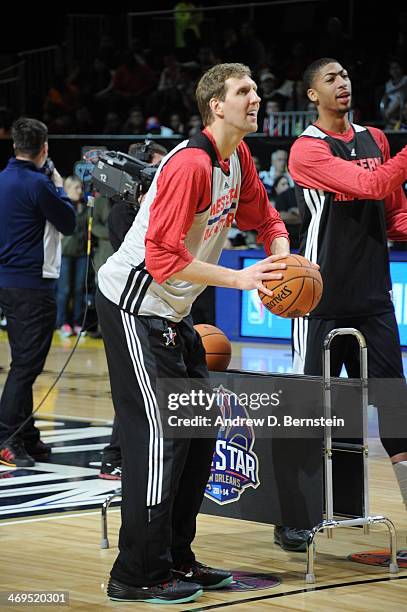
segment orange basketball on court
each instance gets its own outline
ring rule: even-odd
[[[194,327],[201,337],[203,345],[205,349],[207,366],[210,371],[225,371],[230,363],[231,357],[231,343],[225,334],[218,328],[212,325],[206,324],[197,324]]]
[[[281,263],[287,263],[287,268],[281,271],[284,278],[277,280],[271,280],[262,282],[265,286],[273,291],[273,296],[269,296],[265,294],[260,290],[258,292],[261,300],[265,307],[274,314],[286,318],[295,318],[304,316],[313,310],[318,304],[321,298],[323,290],[323,282],[319,270],[312,268],[310,262],[305,258],[299,255],[292,254],[281,260]]]

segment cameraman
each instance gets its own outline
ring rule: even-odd
[[[123,241],[135,218],[148,189],[149,185],[141,185],[137,204],[124,201],[117,201],[113,206],[108,217],[109,238],[114,251],[117,251]],[[103,449],[101,470],[99,476],[104,479],[119,480],[121,477],[121,470],[122,460],[116,419],[114,419],[113,428],[110,443]],[[162,146],[153,142],[147,143],[137,143],[130,145],[128,153],[134,157],[151,165],[158,165],[168,151]]]
[[[111,210],[108,219],[109,238],[114,251],[118,250],[133,222],[149,187],[140,182],[139,187],[138,203],[132,203],[125,201],[117,201]],[[168,153],[167,149],[157,143],[151,142],[136,143],[129,146],[128,154],[153,166],[159,164],[164,156]]]
[[[12,467],[29,467],[35,465],[35,459],[48,457],[50,450],[40,439],[40,434],[34,423],[32,385],[42,370],[51,344],[56,316],[55,287],[59,274],[61,258],[60,232],[68,236],[75,230],[75,211],[64,190],[62,177],[48,160],[48,131],[46,125],[37,120],[21,117],[11,126],[15,158],[10,159],[6,168],[0,174],[0,306],[7,318],[7,328],[12,360],[0,402],[0,463]],[[21,430],[17,431],[30,414],[31,418]],[[48,176],[44,170],[46,160]]]
[[[120,245],[125,235],[132,224],[139,208],[139,202],[128,203],[100,194],[95,201],[92,235],[97,240],[94,249],[93,262],[97,281],[97,275],[99,269]],[[146,143],[136,143],[129,146],[128,154],[138,158],[152,165],[157,164],[167,152],[165,148],[155,143]],[[101,334],[99,326],[96,332],[90,332],[89,335],[94,338],[101,338]],[[110,221],[109,220],[111,211],[118,207]]]

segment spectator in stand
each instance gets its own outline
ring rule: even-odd
[[[286,127],[285,116],[281,112],[280,103],[278,99],[272,99],[267,102],[265,108],[265,115],[263,121],[263,133],[273,137],[285,135],[285,125]]]
[[[113,39],[110,35],[103,35],[100,40],[100,44],[97,53],[97,57],[106,65],[109,70],[113,70],[117,67],[118,63],[118,58],[117,45]]]
[[[195,10],[197,8],[193,2],[178,2],[175,6],[174,10],[175,30],[175,45],[177,49],[185,48],[187,45],[188,34],[193,33],[198,40],[200,37],[200,25],[203,19],[202,12]]]
[[[231,62],[237,61],[239,52],[238,43],[238,37],[236,31],[234,27],[229,26],[223,30],[222,35],[222,39],[220,49],[222,57],[224,61]]]
[[[398,30],[396,44],[396,55],[399,57],[407,57],[407,11],[405,10],[399,14],[398,23]]]
[[[81,334],[82,329],[81,325],[83,313],[86,270],[87,209],[83,196],[83,189],[81,180],[75,176],[68,176],[64,182],[64,188],[77,213],[74,233],[62,238],[62,253],[60,275],[57,286],[57,314],[56,327],[63,338]],[[68,317],[68,307],[72,299],[72,317]]]
[[[11,111],[5,107],[0,109],[0,139],[6,139],[11,138],[11,129],[13,118]]]
[[[277,82],[276,78],[274,74],[267,70],[260,73],[259,77],[260,89],[260,93],[263,103],[267,102],[267,101],[273,97],[276,89]]]
[[[253,160],[256,170],[257,174],[259,174],[261,170],[261,166],[260,159],[256,156],[252,156]]]
[[[184,133],[185,127],[182,121],[181,117],[179,113],[173,113],[170,117],[169,122],[169,126],[173,133],[179,135],[183,135]]]
[[[151,91],[154,84],[154,74],[151,68],[145,61],[141,54],[136,52],[134,49],[124,54],[123,62],[119,65],[113,76],[112,83],[112,93],[121,106],[127,108],[137,103],[143,104],[145,95]]]
[[[283,174],[276,179],[274,183],[271,195],[271,199],[277,211],[278,211],[286,226],[290,236],[290,247],[295,249],[299,247],[300,221],[300,215],[296,199],[294,187],[290,186],[290,183],[286,175]]]
[[[309,58],[304,43],[301,41],[295,41],[291,48],[287,59],[282,68],[282,73],[286,79],[293,81],[297,81],[302,79],[303,72],[309,63]]]
[[[44,103],[44,111],[52,113],[56,117],[66,114],[70,114],[78,107],[79,101],[79,90],[71,78],[67,78],[61,73],[57,73],[54,78],[50,88],[47,93]]]
[[[288,92],[288,98],[285,107],[285,111],[307,111],[309,106],[309,100],[304,89],[304,85],[302,80],[296,80],[298,81],[293,81],[290,89]]]
[[[173,130],[161,124],[159,118],[155,116],[152,116],[147,119],[146,123],[145,132],[147,134],[152,134],[164,136],[169,137],[174,134]]]
[[[45,112],[43,118],[46,122],[48,126],[48,132],[51,134],[71,134],[75,132],[74,126],[74,122],[72,114],[65,113],[60,115],[52,113]]]
[[[280,106],[278,100],[268,100],[265,106],[265,116],[263,126],[263,132],[269,134],[270,132],[270,125],[274,125],[274,121],[269,118],[274,114],[280,112]]]
[[[96,98],[103,96],[103,93],[108,90],[112,83],[113,71],[109,69],[109,68],[105,61],[100,57],[98,56],[94,58],[92,68],[89,75],[89,91],[90,95]]]
[[[263,127],[263,132],[272,135],[279,135],[278,133],[274,134],[269,131],[269,123],[268,120],[265,127],[264,125],[264,120],[267,119],[267,115],[274,112],[280,112],[284,107],[287,98],[278,91],[277,86],[277,80],[274,74],[267,70],[265,70],[260,73],[259,79],[260,85],[260,95],[262,99],[262,105],[259,116],[259,125]],[[273,102],[273,104],[269,104],[269,102]]]
[[[327,57],[334,57],[343,62],[349,62],[353,56],[352,41],[349,35],[344,32],[343,25],[340,19],[335,16],[329,17],[325,27],[325,31],[320,40],[320,54]]]
[[[213,49],[208,46],[201,46],[198,52],[198,60],[200,68],[200,73],[204,72],[209,69],[219,61],[215,54]]]
[[[389,69],[390,79],[385,83],[384,108],[384,117],[386,121],[385,129],[393,129],[400,116],[401,108],[405,100],[407,100],[407,75],[404,74],[404,70],[400,61],[398,60],[393,60],[389,62]]]
[[[192,114],[194,115],[191,115],[188,121],[187,126],[188,136],[191,137],[196,134],[197,134],[201,131],[202,127],[202,123],[200,115],[196,114]]]
[[[102,134],[121,134],[121,120],[119,114],[113,111],[106,114],[104,124],[102,128]]]
[[[74,129],[77,134],[91,134],[95,133],[96,126],[94,122],[88,107],[86,106],[80,106],[75,112]]]
[[[192,29],[187,29],[184,34],[184,38],[185,46],[181,48],[177,49],[177,57],[182,63],[191,61],[191,58],[196,58],[200,47],[200,39]]]
[[[127,120],[123,126],[122,131],[123,134],[136,135],[143,135],[146,133],[145,126],[145,119],[142,111],[140,107],[134,107],[131,111],[129,115]]]
[[[181,80],[181,65],[177,60],[174,54],[165,55],[163,59],[164,67],[160,75],[158,84],[157,89],[159,91],[164,91],[171,90],[177,88]]]
[[[268,194],[271,196],[274,184],[279,177],[285,176],[289,182],[290,186],[294,185],[292,180],[288,172],[287,168],[288,152],[282,149],[278,149],[271,154],[271,165],[269,171],[261,171],[259,174],[260,179],[265,187]]]
[[[174,54],[168,54],[164,56],[164,67],[160,76],[158,85],[156,89],[148,98],[144,108],[148,108],[151,115],[155,114],[159,114],[164,111],[166,113],[176,111],[182,104],[182,94],[179,92],[182,85],[182,64],[175,58]]]
[[[400,120],[395,124],[394,129],[394,130],[399,131],[407,131],[407,102],[406,100],[402,108]]]
[[[199,67],[196,63],[192,62],[187,65],[184,63],[181,73],[181,82],[178,87],[180,98],[180,104],[176,109],[189,114],[196,112],[195,91],[196,76],[199,71]]]
[[[251,22],[243,22],[240,27],[240,31],[238,41],[238,51],[240,60],[253,68],[251,69],[258,70],[265,62],[265,50],[263,42],[259,38],[255,31],[254,24]]]
[[[279,201],[279,197],[288,190],[290,189],[290,185],[287,177],[285,174],[281,174],[274,182],[272,193],[272,198],[275,202],[277,210],[277,202]],[[295,205],[296,207],[296,202],[294,198]]]
[[[295,189],[291,185],[286,175],[282,175],[276,179],[273,186],[272,195],[272,200],[274,203],[275,207],[279,212],[284,221],[288,218],[286,213],[289,213],[295,217],[295,222],[300,223],[299,215],[299,211],[295,195]],[[290,215],[290,222],[293,220]]]

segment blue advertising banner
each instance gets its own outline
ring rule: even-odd
[[[258,339],[289,340],[291,336],[291,320],[272,315],[263,305],[258,296],[257,290],[241,292],[240,324],[239,329],[235,337],[229,336],[232,340]],[[407,261],[391,261],[390,265],[393,288],[393,298],[396,316],[399,329],[401,346],[407,347]],[[247,257],[241,257],[240,263],[242,267],[247,267],[261,260],[261,258]],[[230,316],[234,310],[229,296],[228,310]],[[228,329],[221,328],[228,334]]]

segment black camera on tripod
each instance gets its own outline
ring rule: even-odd
[[[146,161],[121,152],[111,151],[101,152],[92,172],[92,179],[93,187],[100,193],[114,200],[121,200],[138,207],[140,196],[147,192],[154,178],[158,165],[153,166]]]

